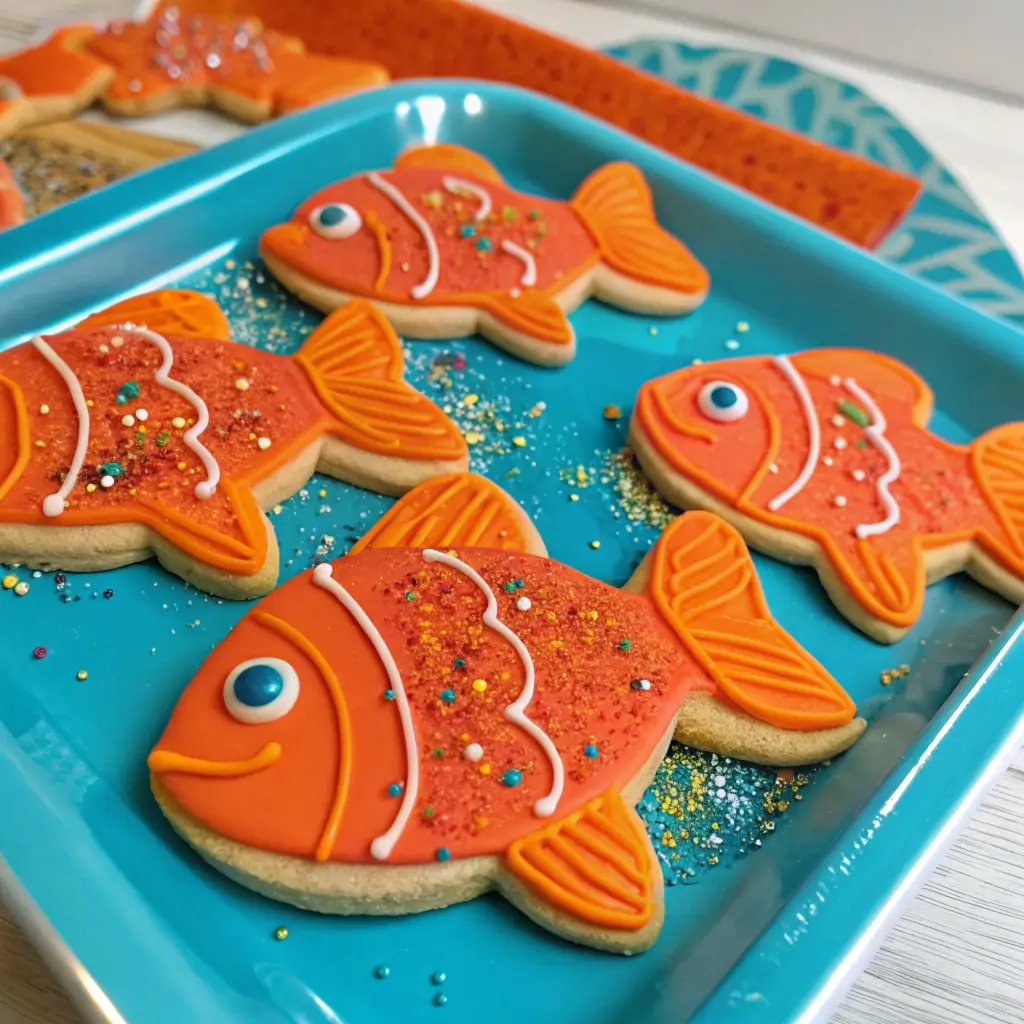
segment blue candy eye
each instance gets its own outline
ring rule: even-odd
[[[346,239],[355,234],[362,227],[362,219],[357,211],[349,204],[332,203],[317,207],[311,212],[309,219],[310,226],[320,237],[330,240]]]
[[[748,411],[749,401],[745,392],[735,384],[725,381],[712,381],[702,388],[698,396],[698,405],[702,413],[710,419],[722,422],[732,422],[741,419]]]
[[[259,658],[242,662],[233,669],[226,678],[223,690],[223,697],[226,708],[233,717],[246,724],[261,724],[276,720],[287,714],[295,704],[299,693],[299,678],[293,667],[284,660],[273,658]]]

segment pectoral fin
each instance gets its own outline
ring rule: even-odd
[[[566,314],[553,299],[538,291],[526,290],[517,295],[502,292],[488,295],[481,304],[494,323],[490,330],[485,323],[482,332],[507,349],[543,365],[561,365],[571,360],[575,352],[575,334]]]
[[[419,485],[405,495],[363,536],[349,553],[354,554],[367,548],[401,547],[440,548],[475,546],[542,555],[546,554],[543,542],[524,510],[498,486],[475,474],[459,473],[435,478]]]
[[[651,944],[660,928],[661,890],[660,870],[643,827],[634,810],[626,805],[618,792],[609,791],[574,813],[513,843],[506,852],[504,866],[523,891],[522,900],[511,894],[514,902],[540,923],[570,938],[581,938],[579,931],[586,930],[588,944],[635,952]],[[594,932],[605,933],[605,940],[595,939]]]
[[[89,316],[78,326],[83,327],[118,326],[132,323],[164,335],[231,341],[231,332],[227,319],[217,303],[206,295],[190,290],[163,289],[136,296],[115,304]]]
[[[855,715],[855,704],[831,675],[770,616],[753,562],[739,533],[721,518],[710,513],[692,511],[674,522],[665,532],[654,549],[649,589],[662,615],[729,701],[753,718],[782,730],[808,731],[833,729],[848,724]]]

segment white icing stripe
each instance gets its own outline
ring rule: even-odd
[[[65,501],[75,486],[87,454],[90,431],[90,417],[88,405],[79,381],[71,369],[42,337],[36,335],[31,342],[34,347],[59,374],[67,387],[75,407],[78,418],[78,431],[75,449],[70,467],[58,491],[48,496],[43,500],[42,507],[43,514],[48,517],[57,517],[63,513]]]
[[[809,439],[809,451],[802,470],[792,484],[768,503],[768,508],[772,511],[777,511],[804,488],[811,477],[818,462],[820,451],[820,428],[814,404],[805,382],[786,356],[773,357],[773,362],[785,376],[797,393],[805,416]]]
[[[199,439],[209,424],[209,413],[205,402],[191,389],[179,381],[173,379],[168,375],[174,360],[174,354],[170,345],[164,337],[142,326],[127,323],[121,326],[122,330],[144,337],[160,350],[163,360],[153,379],[157,383],[188,401],[196,411],[197,417],[196,423],[183,436],[182,440],[199,458],[207,474],[207,479],[195,485],[195,494],[198,499],[207,500],[214,495],[221,476],[219,464]]]
[[[353,617],[373,646],[385,669],[398,706],[406,750],[407,778],[399,811],[388,830],[373,840],[370,847],[371,855],[378,860],[387,860],[403,832],[417,800],[419,780],[419,764],[418,743],[412,717],[400,672],[386,643],[369,616],[343,586],[333,579],[333,570],[330,564],[322,563],[313,570],[313,583],[335,596]]]
[[[399,189],[383,179],[375,172],[369,172],[367,176],[368,181],[391,200],[406,216],[420,232],[427,247],[429,263],[427,276],[422,282],[411,289],[411,294],[414,299],[422,299],[430,294],[438,283],[440,258],[437,244],[429,224],[417,211]]]
[[[505,717],[519,726],[537,741],[550,761],[553,774],[553,782],[549,794],[534,803],[534,813],[539,817],[550,817],[556,810],[564,788],[564,769],[558,750],[545,732],[525,715],[525,710],[532,700],[535,686],[535,669],[530,653],[519,637],[497,617],[497,601],[492,589],[476,570],[458,558],[433,549],[428,549],[423,552],[424,559],[429,562],[441,562],[461,573],[477,585],[487,599],[487,606],[483,614],[483,622],[502,636],[513,646],[523,665],[525,675],[523,688],[517,700],[505,709]]]
[[[482,221],[488,217],[492,209],[492,200],[487,191],[481,187],[472,183],[456,177],[447,176],[442,179],[445,189],[454,194],[469,194],[476,198],[480,204],[474,217],[475,221]]]
[[[900,509],[888,486],[899,478],[901,471],[901,464],[898,454],[885,435],[887,424],[883,414],[869,393],[862,388],[851,377],[844,380],[844,387],[864,405],[872,417],[872,424],[865,428],[865,433],[873,445],[887,458],[887,471],[876,480],[876,488],[879,499],[887,514],[883,521],[872,524],[860,524],[855,529],[856,536],[861,539],[885,533],[900,522]]]
[[[505,240],[501,244],[501,248],[506,252],[522,261],[524,265],[524,272],[520,280],[520,284],[526,287],[530,287],[536,284],[536,264],[533,254],[526,249],[513,242]]]

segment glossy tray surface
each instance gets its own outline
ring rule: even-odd
[[[920,624],[895,648],[876,646],[838,618],[811,573],[758,558],[767,596],[779,620],[838,675],[872,725],[854,751],[817,771],[772,831],[756,804],[765,772],[697,757],[688,763],[690,793],[703,778],[703,820],[721,813],[722,856],[712,865],[707,843],[692,856],[657,843],[669,885],[665,931],[653,951],[627,960],[576,948],[537,929],[496,897],[407,919],[330,919],[273,904],[228,883],[175,838],[149,796],[144,758],[191,673],[248,607],[206,598],[149,563],[103,574],[32,578],[24,598],[0,590],[0,852],[12,876],[0,883],[33,899],[81,963],[80,995],[136,1024],[220,1021],[270,1024],[435,1019],[790,1021],[822,1011],[894,908],[1021,737],[1024,705],[1017,683],[1024,667],[1011,607],[960,576],[931,588]],[[935,430],[959,442],[1018,415],[1024,368],[1020,333],[859,251],[566,106],[514,89],[463,82],[410,82],[305,113],[104,190],[0,236],[0,345],[68,323],[131,292],[169,283],[201,288],[223,301],[238,340],[291,352],[320,318],[268,282],[254,256],[259,233],[328,181],[385,166],[414,139],[454,141],[485,153],[516,188],[564,198],[598,165],[630,159],[648,175],[663,225],[684,238],[711,271],[714,289],[706,306],[688,319],[653,321],[589,303],[572,316],[579,342],[577,360],[558,372],[524,365],[475,338],[409,345],[409,379],[486,437],[471,449],[474,464],[512,492],[533,515],[553,557],[614,584],[624,583],[668,516],[620,459],[630,405],[642,381],[692,361],[832,345],[866,345],[901,357],[925,373],[936,392]],[[288,577],[306,568],[330,535],[333,558],[389,505],[389,500],[317,477],[275,519]],[[680,776],[663,775],[642,805],[653,832],[661,833],[660,801]],[[883,688],[879,673],[905,662],[911,675]],[[751,826],[727,801],[741,794]],[[471,420],[476,404],[492,409],[491,419]],[[607,404],[622,408],[622,420],[604,419]],[[495,419],[527,443],[509,443]]]

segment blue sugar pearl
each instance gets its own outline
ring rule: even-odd
[[[505,786],[512,787],[518,786],[522,780],[522,774],[519,770],[513,769],[509,769],[504,774],[502,778],[502,782]]]
[[[524,580],[521,578],[515,578],[514,583],[516,588],[521,589],[525,586]]]
[[[251,707],[261,707],[269,704],[282,694],[284,680],[280,672],[269,665],[258,664],[248,667],[236,677],[233,685],[236,698],[244,705]]]
[[[437,1007],[442,1007],[447,1003],[447,998],[444,993],[439,993],[435,995],[433,1002]]]
[[[391,783],[388,788],[388,794],[392,797],[400,797],[403,788],[401,783]]]
[[[584,749],[585,755],[589,758],[595,758],[599,755],[599,751],[597,745],[590,743]]]
[[[435,985],[442,985],[446,980],[446,973],[442,971],[436,971],[431,977],[431,982]]]
[[[437,849],[435,856],[439,862],[444,862],[450,860],[450,852],[445,846]]]
[[[476,250],[483,252],[489,252],[492,250],[493,246],[490,240],[486,238],[480,238],[476,243]]]
[[[729,408],[736,404],[738,400],[738,396],[734,388],[721,385],[712,390],[710,398],[713,404],[717,407],[723,409]]]
[[[454,690],[450,689],[445,689],[440,695],[442,700],[446,703],[451,704],[456,700],[456,695]]]
[[[375,977],[382,980],[388,977],[390,973],[390,968],[385,965],[380,965],[375,968],[374,973]]]
[[[466,238],[474,237],[476,233],[476,228],[471,224],[466,224],[461,227],[459,232],[461,237]]]
[[[384,699],[388,701],[394,700],[395,695],[393,690],[389,688],[384,691]]]
[[[319,218],[322,225],[327,226],[334,226],[342,222],[346,217],[346,213],[344,209],[337,205],[327,205],[321,212]]]

